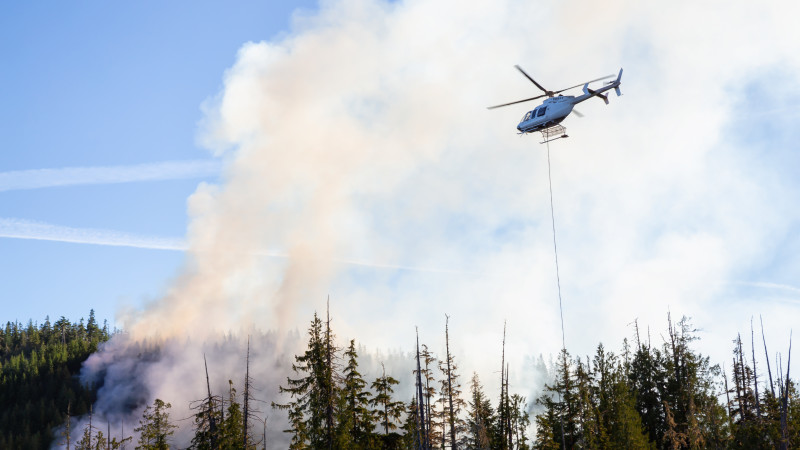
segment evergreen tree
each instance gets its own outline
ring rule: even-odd
[[[392,386],[400,383],[391,376],[386,375],[384,366],[382,362],[382,376],[378,378],[372,383],[371,388],[375,391],[375,395],[370,401],[370,405],[376,408],[372,411],[374,416],[378,418],[379,424],[384,430],[384,436],[388,436],[391,431],[397,429],[396,421],[397,423],[405,411],[405,406],[403,402],[393,400],[392,395],[394,391]]]
[[[354,340],[350,340],[350,344],[344,354],[347,362],[343,375],[343,383],[341,388],[337,422],[338,426],[336,432],[338,448],[368,448],[372,445],[373,437],[374,420],[373,415],[369,408],[370,396],[369,392],[365,390],[367,384],[358,371],[357,353]]]
[[[511,434],[514,442],[513,448],[521,450],[526,450],[530,448],[528,444],[527,430],[530,424],[530,418],[527,409],[527,403],[526,398],[518,394],[513,394],[510,403],[511,408],[510,423]]]
[[[169,414],[167,410],[172,407],[170,403],[166,403],[160,399],[155,399],[152,408],[149,404],[145,409],[139,422],[139,426],[133,430],[139,434],[139,444],[135,449],[152,450],[160,450],[169,449],[168,438],[173,435],[176,426],[171,423],[169,419]]]
[[[490,449],[495,438],[494,422],[495,418],[491,402],[485,395],[477,373],[474,372],[470,386],[471,399],[468,405],[468,414],[467,423],[468,437],[466,443],[468,448],[479,449]]]
[[[667,375],[665,369],[666,364],[663,354],[659,349],[641,345],[634,354],[628,375],[628,381],[636,400],[636,409],[640,416],[648,434],[648,440],[652,442],[661,442],[665,431],[666,417],[662,399],[666,391],[666,385]]]
[[[406,412],[407,410],[406,419],[401,427],[402,431],[402,448],[407,449],[420,449],[423,445],[420,438],[421,434],[421,430],[419,424],[419,407],[415,397],[414,396],[407,405]]]
[[[578,404],[579,394],[576,388],[577,384],[574,379],[573,364],[566,349],[561,349],[557,370],[557,376],[552,385],[546,383],[544,395],[535,400],[537,404],[543,407],[544,411],[542,420],[536,420],[538,430],[542,430],[542,427],[550,427],[542,433],[554,441],[543,441],[537,438],[536,448],[566,447],[573,448],[581,437],[578,413]]]
[[[332,344],[332,335],[328,326],[325,332],[322,331],[322,323],[315,312],[309,331],[308,348],[302,356],[295,356],[295,362],[292,366],[294,372],[301,376],[297,378],[287,378],[287,386],[279,388],[281,393],[288,393],[293,401],[283,404],[273,402],[272,407],[287,411],[291,428],[285,431],[292,434],[291,449],[310,448],[329,448],[332,444],[335,425],[329,419],[331,405],[336,403],[338,389],[334,381],[334,372],[335,348]]]
[[[220,435],[219,444],[220,448],[242,448],[244,439],[245,431],[243,427],[243,416],[241,403],[239,403],[236,390],[231,379],[229,381],[229,392],[227,404],[226,413],[222,419],[220,429]]]

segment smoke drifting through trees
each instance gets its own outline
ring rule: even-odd
[[[297,336],[304,347],[279,389],[264,394],[273,399],[272,407],[287,414],[269,429],[262,410],[247,418],[248,402],[265,400],[239,395],[233,381],[228,381],[226,401],[211,391],[207,373],[193,374],[207,396],[193,403],[193,427],[186,422],[171,438],[175,424],[170,403],[158,398],[143,411],[136,430],[139,443],[185,445],[191,439],[192,448],[256,448],[269,441],[271,447],[348,449],[365,448],[432,448],[553,449],[562,447],[687,449],[694,448],[788,448],[800,439],[800,401],[788,369],[774,384],[761,378],[764,389],[759,390],[756,372],[746,355],[754,353],[755,341],[747,352],[739,335],[733,342],[732,384],[721,382],[726,375],[706,357],[691,348],[697,333],[685,317],[675,323],[667,316],[667,334],[660,346],[640,342],[632,349],[625,340],[618,355],[599,345],[592,358],[572,357],[565,349],[560,354],[544,393],[530,402],[508,383],[508,365],[504,365],[498,402],[493,406],[476,372],[472,377],[468,394],[461,391],[457,373],[456,355],[449,352],[449,317],[444,332],[444,353],[432,378],[440,390],[425,391],[422,351],[399,355],[390,371],[381,360],[371,384],[360,374],[362,364],[371,358],[360,356],[353,339],[345,350],[337,345],[329,314],[323,323],[315,313],[305,336]],[[88,424],[76,431],[81,437],[78,443],[105,442],[116,446],[124,436],[105,436],[91,414]],[[249,391],[250,346],[243,346],[244,365],[232,375],[243,380],[244,391]],[[492,358],[503,361],[506,355],[500,342]],[[261,436],[254,434],[253,423],[264,424]],[[253,362],[264,353],[255,348]],[[792,358],[789,344],[786,363]]]

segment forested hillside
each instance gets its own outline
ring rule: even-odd
[[[82,429],[73,429],[71,448],[179,448],[216,449],[277,448],[267,441],[267,427],[280,422],[275,415],[288,419],[289,448],[382,449],[457,448],[505,449],[618,448],[645,449],[783,449],[800,445],[800,399],[787,367],[790,354],[768,353],[766,341],[756,342],[752,329],[749,343],[736,335],[732,341],[732,357],[724,368],[692,349],[697,337],[687,318],[675,323],[667,317],[665,338],[658,344],[640,338],[637,332],[614,353],[600,343],[593,356],[573,357],[564,349],[550,368],[551,377],[541,397],[529,400],[520,394],[523,387],[510,385],[506,349],[498,344],[498,372],[462,374],[459,355],[451,354],[446,322],[443,355],[436,355],[423,343],[417,343],[412,359],[414,385],[412,398],[399,398],[399,379],[408,378],[382,370],[375,379],[366,379],[359,370],[359,354],[355,339],[339,342],[329,323],[315,314],[307,329],[307,347],[297,356],[277,391],[253,390],[249,344],[243,370],[224,392],[212,392],[210,383],[190,406],[195,415],[183,421],[170,417],[170,399],[155,399],[143,412],[131,436],[111,438],[83,421]],[[87,415],[94,398],[94,386],[81,386],[76,377],[82,361],[110,336],[107,327],[99,328],[91,312],[88,322],[71,323],[63,318],[53,324],[47,319],[42,325],[9,323],[0,332],[1,374],[0,448],[48,448],[51,442],[65,443],[65,436],[52,436],[52,428],[65,422],[67,416]],[[177,426],[193,428],[191,442],[174,442],[173,434]],[[480,377],[499,377],[503,381],[498,392],[486,392]],[[775,363],[763,367],[755,367],[756,351]]]
[[[26,325],[16,322],[7,322],[4,328],[0,328],[0,428],[0,449],[48,449],[53,439],[53,429],[65,422],[68,413],[74,416],[86,414],[94,400],[94,387],[81,385],[77,377],[80,371],[82,362],[97,349],[98,344],[109,339],[108,325],[98,326],[92,310],[87,321],[81,320],[75,324],[63,317],[52,324],[48,317],[40,326],[30,321]]]

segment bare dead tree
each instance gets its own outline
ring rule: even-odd
[[[499,434],[501,438],[501,449],[506,449],[505,436],[506,436],[505,429],[505,415],[506,413],[504,400],[506,395],[505,390],[505,361],[504,356],[506,332],[506,321],[504,321],[504,325],[501,356],[501,388],[499,408],[499,418],[500,430]]]
[[[263,450],[266,450],[267,448],[266,429],[266,425],[268,420],[268,416],[265,416],[263,420],[262,419],[263,425],[262,440],[263,446]]]
[[[246,373],[244,386],[243,403],[243,423],[242,427],[243,443],[243,448],[248,449],[248,440],[249,434],[248,432],[249,420],[250,384],[251,380],[249,376],[249,359],[250,337],[248,334],[246,361]]]
[[[723,362],[723,374],[724,382],[726,397],[727,402],[726,403],[728,414],[729,422],[733,421],[732,420],[732,416],[730,396],[730,391],[728,385],[728,380],[726,370]]]
[[[773,381],[771,373],[770,362],[769,354],[768,354],[766,342],[764,334],[763,319],[760,315],[761,330],[762,332],[762,339],[765,353],[765,357],[767,364],[769,380],[770,389],[773,397],[775,397],[775,393]]]
[[[425,396],[423,395],[422,382],[421,376],[422,376],[420,360],[419,344],[418,329],[417,330],[416,355],[417,369],[416,378],[418,402],[417,403],[418,410],[417,414],[418,422],[418,436],[419,448],[422,450],[429,450],[428,435],[426,428],[425,411]]]
[[[757,371],[755,353],[754,342],[753,319],[751,315],[751,348],[752,352],[753,372],[753,381],[755,392],[756,418],[757,422],[761,417],[761,413],[759,395],[758,390]]]
[[[786,379],[783,389],[781,403],[781,417],[780,421],[781,425],[781,436],[782,434],[781,447],[782,450],[788,450],[789,446],[787,418],[788,406],[788,400],[790,384],[790,378],[791,344],[791,331],[790,333],[790,338],[787,365]]]
[[[512,419],[511,405],[510,401],[509,388],[509,365],[507,362],[505,373],[505,399],[506,423],[505,430],[506,428],[507,437],[506,441],[508,444],[509,449],[513,448],[513,435],[511,423]]]
[[[66,435],[66,450],[70,450],[71,436],[70,437],[71,429],[70,431],[71,420],[70,413],[71,405],[71,401],[68,402],[67,414]]]
[[[451,356],[449,350],[449,316],[446,314],[446,355],[447,377],[447,387],[449,406],[449,416],[450,434],[452,449],[457,450],[456,433],[455,418],[453,404],[452,382],[451,371]]]
[[[331,341],[331,337],[329,297],[328,295],[327,305],[326,334],[326,371],[325,375],[327,378],[326,382],[327,386],[326,399],[326,423],[327,445],[329,450],[331,450],[333,445],[334,419],[334,399],[333,376],[334,371],[333,366],[332,355],[334,350]]]

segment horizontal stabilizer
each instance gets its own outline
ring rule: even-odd
[[[584,92],[587,94],[591,94],[591,96],[595,96],[601,98],[606,104],[610,104],[609,103],[607,96],[603,94],[588,88],[588,84],[587,84],[585,85],[584,86]]]

